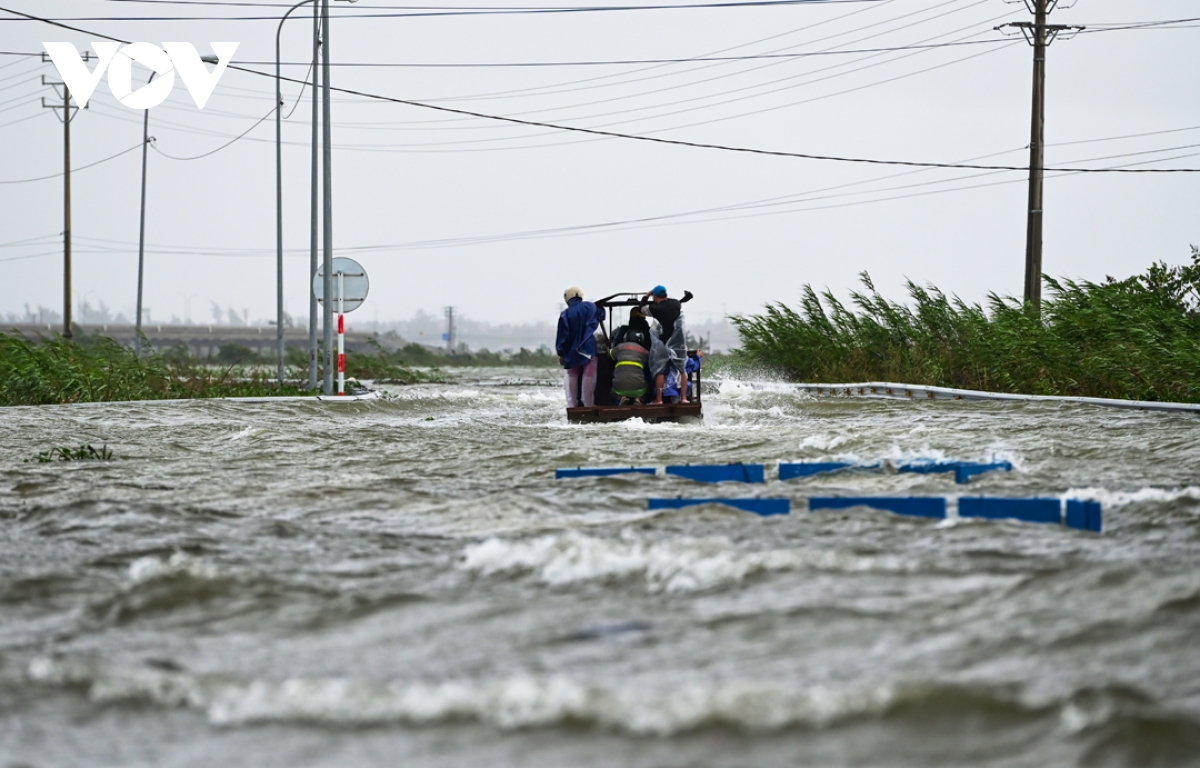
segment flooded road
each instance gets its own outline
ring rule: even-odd
[[[784,384],[729,380],[706,392],[704,425],[568,425],[553,371],[469,371],[460,383],[393,388],[389,399],[360,402],[179,402],[0,409],[0,766],[795,766],[1200,766],[1200,418],[1190,415],[1117,411],[1081,405],[815,400]],[[1104,505],[1104,534],[1012,522],[922,520],[863,510],[807,512],[808,495],[957,495],[963,493],[1096,499]],[[784,483],[771,479],[779,460],[901,460],[916,457],[1012,461],[1015,469],[956,486],[951,475],[846,472]],[[554,481],[556,467],[767,462],[767,484],[715,488],[661,475]],[[792,498],[792,515],[764,519],[716,506],[652,514],[647,497],[732,495]],[[110,462],[24,463],[38,451],[81,443],[107,444],[117,458]]]

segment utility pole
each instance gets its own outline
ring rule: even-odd
[[[330,45],[329,0],[322,0],[322,27],[321,66],[323,149],[323,260],[324,271],[323,280],[323,316],[324,362],[323,391],[326,396],[333,395],[333,335],[332,318],[334,289],[333,280],[332,188],[331,169],[332,163],[330,87]]]
[[[320,4],[314,1],[313,6],[312,103],[311,130],[311,180],[310,221],[310,275],[316,275],[318,267],[318,245],[319,233],[318,216],[319,194],[319,169],[318,146],[320,81],[319,72],[320,32]],[[309,356],[308,387],[309,391],[317,389],[318,365],[318,308],[315,292],[309,290]]]
[[[1019,29],[1034,49],[1033,70],[1030,151],[1025,272],[1024,279],[1024,302],[1040,312],[1044,210],[1043,205],[1045,128],[1045,88],[1047,47],[1064,31],[1083,28],[1066,25],[1052,25],[1047,23],[1048,16],[1058,4],[1059,0],[1025,0],[1026,7],[1035,17],[1034,22],[1020,22],[1003,25],[997,29],[1008,27]]]
[[[62,109],[61,121],[64,127],[64,281],[63,337],[68,339],[72,338],[72,247],[71,224],[71,183],[70,124],[78,108],[72,111],[70,90],[64,82],[48,81],[42,75],[42,84],[52,86],[62,99],[62,104],[47,104],[45,98],[41,99],[43,108],[53,108],[57,117],[57,109]],[[81,58],[86,61],[96,57],[85,51]],[[48,55],[42,53],[43,61],[49,61]],[[61,85],[62,91],[57,90]]]
[[[456,339],[454,316],[455,307],[451,306],[446,306],[445,310],[447,321],[447,331],[446,335],[447,349],[448,353],[453,353]]]

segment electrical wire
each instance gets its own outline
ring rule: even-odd
[[[45,113],[40,112],[29,116],[3,124],[0,124],[0,128],[3,128],[40,117]],[[35,102],[27,102],[31,104]]]
[[[62,254],[62,250],[56,250],[35,254],[0,258],[0,262],[5,262],[30,259],[42,257],[50,255]]]
[[[141,142],[106,158],[81,166],[70,169],[72,173],[91,168],[119,157],[141,147],[143,142]],[[27,179],[9,180],[0,180],[0,184],[15,184],[32,182],[46,180],[60,177],[64,174],[61,172],[51,175]]]
[[[109,2],[136,2],[155,5],[184,5],[251,7],[266,7],[284,9],[288,7],[288,3],[238,2],[215,0],[105,0]],[[452,10],[493,10],[496,6],[359,6],[365,9],[388,9],[427,10],[431,9]],[[505,10],[541,10],[547,6],[500,6]],[[880,0],[832,0],[836,3],[845,2],[876,2]],[[830,0],[807,0],[814,4],[828,4]]]
[[[23,99],[30,99],[32,95],[27,93],[26,93],[8,100],[0,102],[0,107],[14,103]],[[22,104],[11,107],[1,111],[7,111],[7,109],[12,109],[31,102],[27,101]],[[41,97],[32,97],[36,99]]]
[[[776,53],[793,50],[801,45],[811,45],[828,41],[878,27],[961,2],[963,0],[946,0],[938,5],[903,14],[897,17],[880,21],[800,43],[770,50],[766,53]],[[724,66],[723,61],[693,68],[688,72],[669,72],[643,77],[619,79],[612,83],[581,88],[561,88],[557,90],[550,90],[553,86],[536,89],[525,89],[533,95],[547,95],[588,90],[599,87],[609,87],[694,73]],[[709,77],[688,83],[647,91],[641,91],[633,96],[647,95],[697,84],[703,84],[733,76],[750,73],[779,66],[787,61],[770,61],[737,72]],[[823,51],[833,51],[844,45],[852,45],[925,23],[965,9],[960,8],[945,12],[929,18],[917,20],[896,28],[881,31],[840,44],[830,46]],[[440,98],[434,97],[421,99],[425,101],[462,101],[486,99],[490,100],[506,93],[501,91],[500,94],[477,94]],[[844,62],[827,68],[835,68],[855,63]],[[979,5],[988,0],[978,0],[971,5]],[[584,105],[603,102],[594,101],[584,103]],[[512,90],[510,94],[521,93]],[[617,74],[614,78],[623,77]],[[650,69],[662,68],[657,66]]]
[[[409,100],[350,89],[330,86],[330,91],[335,90],[344,94],[436,111],[541,128],[674,146],[775,157],[780,157],[871,165],[885,165],[911,167],[954,168],[981,170],[1026,170],[1016,166],[987,166],[964,164],[942,163],[812,154],[708,143],[622,133],[495,115]],[[1200,172],[1199,168],[1148,169],[1140,168],[1102,169],[1044,168],[1044,172],[1117,173],[1191,173]],[[1,11],[123,43],[128,42],[69,26],[65,24],[0,7]],[[270,78],[275,75],[243,67],[236,67],[235,70]],[[298,83],[294,78],[280,77],[281,80]]]
[[[924,45],[911,45],[864,49],[832,50],[792,53],[774,53],[726,57],[704,56],[680,58],[602,60],[533,62],[433,63],[358,62],[331,62],[330,67],[371,68],[527,68],[593,66],[617,66],[651,64],[668,64],[702,62],[732,62],[777,59],[792,60],[820,56],[895,52],[919,49],[934,49],[994,43],[1000,40],[982,40]],[[229,63],[246,66],[273,66],[275,61],[235,60]],[[310,62],[281,62],[281,66],[312,66]]]
[[[244,137],[276,112],[273,109],[266,114],[242,133],[224,144],[208,152],[198,155],[190,157],[180,157],[174,156],[162,151],[157,145],[156,141],[151,141],[150,146],[158,153],[170,159],[180,161],[186,161],[195,160],[207,157],[221,151]]]
[[[59,236],[61,233],[53,235],[47,235],[8,242],[0,244],[0,248],[19,246],[32,244],[38,241],[50,239]]]
[[[825,210],[1004,185],[1024,183],[1025,179],[1013,179],[935,190],[827,205],[764,211],[760,209],[827,201],[850,196],[872,195],[964,181],[995,175],[1000,172],[995,171],[878,189],[829,195],[824,193],[915,174],[928,173],[929,168],[900,172],[881,178],[863,180],[772,198],[688,211],[624,220],[469,237],[447,238],[378,245],[342,247],[342,251],[359,253],[398,250],[465,246],[507,241],[588,234],[684,224],[708,223],[764,216]],[[201,250],[178,246],[152,245],[152,252],[168,255],[243,256],[250,257],[274,255],[275,248],[210,248]],[[134,244],[110,239],[80,237],[76,240],[127,246]],[[1021,147],[971,158],[966,162],[1023,151]],[[700,215],[722,213],[742,214],[689,221],[683,220]],[[97,252],[125,252],[127,248],[100,245]],[[284,251],[289,255],[308,255],[308,249],[295,248]],[[1106,158],[1084,158],[1072,162],[1092,162]],[[1078,174],[1062,173],[1047,177],[1055,179]],[[1175,151],[1182,148],[1165,148],[1157,151]],[[1179,157],[1192,157],[1199,152]]]
[[[305,82],[298,94],[292,108],[287,115],[283,115],[281,119],[286,120],[290,119],[298,106],[302,97],[310,84],[312,77],[315,64],[315,59],[309,62],[309,68],[304,78]],[[321,40],[322,26],[318,21],[316,33],[317,40]]]
[[[701,10],[857,3],[876,3],[885,0],[738,0],[728,2],[639,5],[557,7],[526,7],[496,8],[478,7],[467,10],[450,10],[432,6],[427,10],[381,13],[362,13],[349,8],[335,15],[339,19],[415,18],[458,16],[533,15],[675,10]],[[56,22],[107,21],[115,22],[176,21],[217,21],[221,22],[244,21],[279,21],[277,16],[93,16],[89,17],[65,17],[37,19],[43,21]]]

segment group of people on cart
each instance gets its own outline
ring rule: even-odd
[[[681,304],[693,298],[687,290],[681,299],[670,298],[665,287],[659,284],[644,294],[630,310],[628,322],[616,329],[610,340],[603,332],[602,323],[606,317],[605,308],[584,300],[582,291],[574,286],[564,292],[565,308],[559,317],[555,351],[564,370],[564,384],[568,408],[599,405],[662,405],[669,402],[688,403],[690,394],[689,374],[700,368],[700,353],[689,356]],[[600,364],[603,354],[611,359],[611,386],[597,386],[600,371],[608,371],[610,366]],[[597,402],[597,391],[610,394],[606,402]]]

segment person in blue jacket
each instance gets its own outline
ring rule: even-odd
[[[556,351],[564,371],[564,383],[568,408],[580,406],[581,393],[583,406],[590,407],[594,405],[595,389],[597,374],[597,348],[594,334],[605,317],[605,311],[592,303],[584,301],[582,291],[577,287],[570,287],[564,293],[564,300],[568,305],[559,316],[556,344]]]

